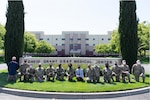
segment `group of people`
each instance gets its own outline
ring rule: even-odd
[[[63,68],[61,63],[57,65],[59,66],[55,68],[54,68],[52,63],[50,63],[48,67],[45,70],[42,66],[41,63],[39,63],[37,68],[33,68],[31,64],[28,64],[27,59],[24,59],[24,62],[23,62],[20,67],[16,61],[16,57],[12,57],[12,61],[8,64],[8,81],[16,81],[16,80],[18,76],[21,82],[23,76],[23,81],[29,81],[33,82],[34,81],[43,82],[44,80],[48,81],[61,80],[59,81],[64,80],[65,75],[66,76],[68,81],[74,81],[73,78],[76,77],[77,81],[82,81],[82,82],[86,81],[89,83],[99,83],[100,81],[100,77],[101,73],[99,72],[102,72],[104,82],[110,83],[112,79],[112,81],[120,82],[122,78],[122,82],[126,82],[126,76],[128,80],[129,83],[130,81],[130,69],[125,60],[122,60],[122,64],[120,65],[116,64],[118,63],[116,61],[114,65],[111,70],[110,67],[108,63],[105,64],[105,68],[101,70],[96,61],[92,67],[91,64],[87,64],[87,68],[84,72],[83,70],[80,66],[79,64],[77,68],[75,71],[71,63],[68,64],[68,67],[66,71]],[[132,70],[131,72],[135,77],[135,79],[138,83],[139,81],[139,77],[141,76],[144,83],[145,79],[145,73],[144,68],[141,64],[140,60],[138,60],[135,62],[137,63],[132,66]],[[19,68],[19,72],[17,75],[17,71]],[[115,77],[115,80],[112,78]]]

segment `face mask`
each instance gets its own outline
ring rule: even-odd
[[[123,62],[124,65],[126,65],[126,62]]]
[[[32,65],[30,65],[30,68],[32,68]]]
[[[142,62],[137,62],[138,65],[142,64],[140,63]]]

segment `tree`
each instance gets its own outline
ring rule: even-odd
[[[112,33],[111,37],[110,44],[111,47],[113,52],[115,53],[119,53],[120,51],[120,47],[119,43],[120,45],[119,41],[119,37],[118,28],[117,30],[115,29]]]
[[[100,53],[108,53],[112,52],[111,46],[108,44],[99,44],[95,46],[95,52]]]
[[[137,23],[138,23],[136,15],[136,1],[134,0],[130,1],[120,0],[120,11],[119,22],[119,26],[120,42],[120,46],[122,57],[122,59],[126,60],[128,65],[129,65],[131,71],[131,69],[133,64],[136,62],[137,58],[137,51],[138,47],[137,36]]]
[[[42,40],[43,41],[39,41],[37,46],[36,51],[38,53],[52,53],[55,49],[53,46]]]
[[[37,45],[37,41],[35,35],[31,33],[27,32],[25,32],[24,37],[24,52],[31,52],[29,53],[35,52],[36,47]]]
[[[150,37],[149,39],[150,33],[150,23],[149,23],[145,21],[138,24],[138,51],[140,56],[143,56],[141,55],[145,56],[146,54],[146,50],[149,50],[149,45]]]
[[[4,26],[0,24],[0,49],[4,49],[4,36],[6,31]]]
[[[6,27],[5,25],[6,29],[5,40],[4,44],[5,48],[5,60],[7,64],[8,62],[12,60],[11,59],[12,56],[16,56],[18,63],[19,61],[19,57],[21,57],[23,53],[24,37],[24,9],[23,2],[22,0],[16,1],[8,0],[8,6],[6,16],[7,18],[6,23]]]

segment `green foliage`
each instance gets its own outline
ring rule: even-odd
[[[139,24],[138,25],[138,51],[141,57],[143,52],[144,54],[143,55],[147,54],[146,53],[146,50],[149,50],[149,46],[150,36],[149,38],[150,34],[150,23],[149,23],[145,21]]]
[[[120,48],[122,56],[122,59],[125,59],[127,62],[131,70],[133,64],[136,62],[137,58],[138,41],[137,40],[137,26],[138,20],[137,22],[136,8],[136,4],[135,0],[129,1],[120,0],[120,11],[119,22],[119,26],[120,42]]]
[[[0,24],[0,49],[4,49],[4,36],[6,32],[6,31],[3,25]]]
[[[112,48],[113,52],[118,53],[119,53],[120,49],[120,45],[118,44],[120,44],[119,39],[119,34],[118,30],[119,29],[115,30],[112,32],[110,44]]]
[[[22,0],[16,1],[10,1],[8,0],[8,6],[6,16],[7,17],[6,26],[5,25],[6,29],[5,40],[4,44],[5,48],[5,60],[7,64],[8,62],[12,60],[11,59],[12,56],[16,56],[18,63],[19,61],[19,57],[21,57],[23,53],[24,37],[24,9],[23,2]]]
[[[53,46],[42,40],[43,41],[39,41],[37,47],[36,48],[36,52],[39,53],[52,53],[55,49]]]
[[[31,52],[29,53],[35,52],[36,47],[37,45],[37,41],[35,35],[31,33],[27,32],[25,32],[24,37],[24,52]]]
[[[104,92],[119,91],[135,89],[144,87],[148,87],[149,85],[149,79],[150,79],[149,75],[146,75],[146,78],[145,83],[139,82],[135,82],[135,80],[131,80],[131,82],[130,84],[126,83],[118,82],[113,82],[109,84],[103,82],[103,78],[101,75],[100,79],[100,83],[95,84],[91,83],[83,82],[77,82],[75,78],[74,77],[75,82],[70,82],[66,80],[65,81],[59,81],[55,80],[55,82],[48,82],[46,81],[41,83],[39,82],[32,82],[34,83],[26,82],[20,82],[18,79],[17,82],[13,82],[9,83],[6,81],[7,76],[7,72],[6,70],[4,71],[0,71],[0,80],[1,78],[0,85],[2,87],[11,88],[25,90],[41,91],[52,92],[85,92],[83,93],[90,92]],[[133,75],[131,75],[131,79],[133,78]],[[66,77],[64,78],[66,79]]]
[[[95,46],[95,52],[100,53],[108,53],[112,52],[112,49],[110,45],[108,44],[99,44]]]

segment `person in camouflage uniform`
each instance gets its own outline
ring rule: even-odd
[[[33,66],[31,64],[30,67],[29,66],[26,70],[26,76],[27,80],[33,82],[34,81],[35,73],[35,68],[31,67]]]
[[[93,67],[93,73],[94,71],[93,78],[93,82],[96,83],[96,82],[99,83],[100,77],[100,68],[97,64],[97,63],[96,61]]]
[[[135,79],[138,83],[139,81],[139,77],[141,76],[144,84],[145,80],[145,70],[143,66],[141,64],[140,60],[138,60],[137,59],[136,64],[135,63],[132,67],[132,72],[135,77]]]
[[[68,68],[66,72],[66,73],[68,80],[68,81],[72,81],[74,76],[75,76],[75,72],[73,68],[72,69],[72,64],[70,63],[68,64]]]
[[[107,62],[105,65],[106,69],[105,67],[102,72],[103,74],[104,83],[105,82],[110,83],[111,81],[112,74],[112,70],[109,68],[109,64]]]
[[[60,63],[56,69],[56,79],[58,80],[62,80],[60,81],[64,80],[64,75],[65,75],[63,67],[61,65]]]
[[[91,64],[88,64],[88,68],[86,70],[86,75],[87,81],[88,83],[93,82],[94,72],[93,67],[92,69]]]
[[[36,81],[41,82],[43,82],[45,78],[44,77],[45,73],[45,69],[41,66],[41,64],[40,62],[37,69],[36,67],[35,74]]]
[[[122,79],[123,82],[127,82],[125,80],[126,75],[128,78],[129,83],[130,81],[130,72],[129,74],[130,70],[128,65],[127,65],[125,60],[123,60],[122,63],[121,67]]]
[[[21,82],[22,79],[22,75],[23,76],[23,80],[26,81],[27,80],[26,77],[26,69],[29,68],[30,65],[27,63],[27,59],[24,59],[24,64],[23,62],[19,68],[18,78],[19,76]]]
[[[46,80],[49,81],[50,81],[51,76],[52,77],[52,81],[54,81],[55,75],[55,70],[53,66],[52,67],[52,63],[50,63],[48,68],[46,70]]]
[[[120,82],[121,69],[121,67],[119,67],[119,65],[117,63],[116,61],[112,69],[112,76],[116,76],[114,77],[116,78],[116,82]],[[113,82],[114,81],[113,77],[112,78]]]

